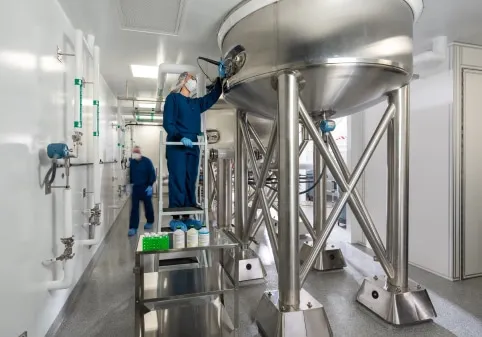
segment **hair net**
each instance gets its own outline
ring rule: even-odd
[[[177,83],[173,88],[171,91],[172,92],[176,92],[176,93],[180,91],[184,85],[187,77],[189,76],[188,72],[184,72],[179,75]]]

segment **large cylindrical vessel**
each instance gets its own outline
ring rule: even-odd
[[[423,9],[423,0],[249,0],[241,3],[227,16],[218,33],[218,43],[227,62],[229,76],[225,88],[225,99],[239,108],[271,119],[277,112],[277,95],[273,83],[276,73],[282,70],[297,70],[301,80],[301,97],[312,116],[320,116],[322,111],[331,113],[338,117],[350,114],[376,101],[384,94],[408,83],[412,76],[413,24]]]

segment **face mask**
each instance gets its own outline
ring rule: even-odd
[[[196,80],[190,79],[186,82],[185,86],[188,91],[192,94],[196,91],[197,86],[197,82],[195,81]]]
[[[136,160],[140,160],[141,158],[141,154],[139,153],[133,153],[132,156],[132,158]]]

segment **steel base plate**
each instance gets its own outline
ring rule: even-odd
[[[248,248],[248,249],[241,251],[241,254],[239,262],[239,280],[241,286],[255,283],[264,282],[267,274],[265,269],[260,259],[257,255],[253,250]],[[231,252],[227,252],[225,256],[225,264],[227,272],[234,278],[235,272],[235,262],[234,257]]]
[[[256,322],[262,336],[267,337],[329,337],[333,336],[331,328],[323,306],[307,292],[302,289],[300,293],[300,310],[285,312],[279,310],[278,303],[278,291],[265,292],[261,300],[256,313]]]
[[[322,251],[314,264],[313,269],[319,271],[326,271],[343,269],[346,265],[346,264],[342,251],[334,246],[330,245],[328,246],[331,248],[327,248]],[[313,242],[305,242],[302,247],[300,253],[300,259],[303,263],[307,259],[313,249]]]
[[[382,277],[378,279],[365,279],[362,284],[357,294],[357,301],[368,309],[387,322],[394,325],[410,325],[430,321],[437,316],[436,312],[426,289],[417,284],[409,280],[409,289],[405,292],[401,292],[396,289],[388,289],[386,285],[386,278]]]

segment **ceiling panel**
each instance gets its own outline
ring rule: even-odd
[[[182,19],[184,6],[184,0],[117,0],[122,29],[127,30],[167,35],[178,35]]]

